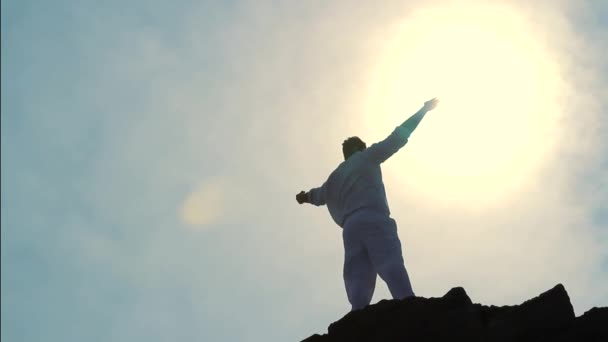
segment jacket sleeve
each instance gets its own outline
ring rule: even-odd
[[[407,127],[400,125],[384,140],[374,144],[361,152],[369,159],[378,164],[382,163],[390,157],[406,144],[411,133],[411,130]]]
[[[321,206],[326,204],[326,183],[325,183],[320,187],[311,189],[309,192],[309,199],[310,203],[317,206]]]

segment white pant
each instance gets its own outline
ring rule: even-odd
[[[360,210],[350,216],[343,227],[343,236],[345,255],[343,275],[348,299],[352,306],[352,310],[361,309],[370,304],[374,293],[377,273],[385,281],[394,299],[402,299],[414,295],[404,263],[400,242],[395,221],[386,215],[367,210]]]

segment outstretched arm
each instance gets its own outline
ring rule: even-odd
[[[424,103],[426,104],[416,113],[409,118],[403,123],[398,127],[402,127],[406,129],[411,133],[415,130],[428,111],[434,109],[438,105],[439,99],[434,98]]]
[[[312,189],[308,192],[302,191],[296,195],[296,199],[299,204],[308,203],[318,206],[324,205],[326,204],[325,193],[325,183],[322,187]]]
[[[428,111],[434,109],[437,105],[439,101],[435,98],[426,102],[422,108],[399,126],[384,140],[371,146],[363,152],[370,158],[379,164],[385,161],[406,144],[410,135],[417,127]]]

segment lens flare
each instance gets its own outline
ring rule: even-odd
[[[211,179],[204,182],[194,191],[187,196],[183,202],[181,207],[180,214],[183,223],[187,224],[190,229],[201,229],[218,222],[225,213],[225,205],[226,183],[223,179]]]

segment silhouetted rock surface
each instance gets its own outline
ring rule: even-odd
[[[525,341],[570,342],[579,341],[608,342],[608,308],[593,308],[580,317],[576,318],[568,295],[563,285],[559,284],[552,289],[519,305],[498,307],[473,304],[463,288],[459,287],[453,288],[441,298],[429,298],[415,297],[402,300],[384,300],[358,311],[352,312],[330,325],[327,334],[323,335],[316,334],[303,341],[309,342],[356,341],[431,341],[435,342],[446,341]]]

